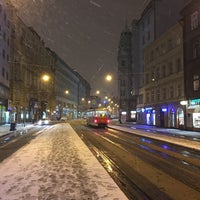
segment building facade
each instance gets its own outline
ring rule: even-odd
[[[0,87],[0,124],[9,123],[19,123],[32,121],[33,122],[46,117],[54,119],[66,116],[71,119],[78,117],[78,111],[79,99],[81,96],[86,97],[90,92],[90,86],[80,75],[69,67],[57,54],[47,47],[42,39],[32,27],[28,27],[18,15],[16,10],[9,1],[1,1],[0,8],[0,37],[1,42],[0,45],[0,68],[1,72]]]
[[[122,32],[120,38],[118,53],[118,86],[119,106],[120,110],[119,112],[119,116],[120,120],[127,121],[131,121],[135,120],[135,117],[132,112],[135,114],[135,108],[134,101],[132,93],[132,65],[131,67],[132,62],[131,43],[132,34],[128,27],[127,28],[127,24],[125,28]]]
[[[183,31],[184,47],[184,67],[185,83],[186,101],[185,106],[187,110],[187,129],[196,130],[200,130],[200,66],[199,68],[200,62],[200,2],[197,0],[192,0],[189,4],[185,6],[181,13],[183,17],[183,27],[184,33]]]
[[[9,121],[9,100],[10,72],[10,67],[11,47],[11,38],[12,30],[10,18],[12,15],[12,5],[11,5],[6,1],[1,0],[3,1],[0,1],[0,124],[3,124]]]
[[[56,80],[55,85],[56,105],[56,118],[59,119],[65,116],[68,120],[69,119],[77,118],[78,112],[77,114],[78,102],[78,87],[79,79],[76,75],[75,73],[61,58],[57,57],[56,65],[55,78],[56,76],[55,82]]]
[[[138,20],[134,19],[132,22],[131,33],[131,68],[129,73],[133,75],[130,77],[132,84],[130,88],[129,86],[124,87],[125,92],[131,89],[132,98],[131,101],[133,101],[133,110],[135,111],[138,104],[143,104],[145,99],[144,94],[144,90],[143,86],[145,78],[144,65],[144,49],[155,40],[159,37],[172,26],[177,23],[178,20],[180,20],[181,16],[179,12],[184,7],[186,0],[176,0],[178,1],[170,0],[151,0],[147,5],[143,11],[140,18]],[[119,102],[121,98],[119,94]],[[118,73],[118,79],[120,79],[119,75]],[[118,66],[119,64],[119,58],[118,60]],[[121,38],[120,41],[121,43]]]
[[[10,95],[9,97],[11,104],[10,120],[20,123],[26,121],[36,121],[41,118],[47,115],[46,110],[53,110],[53,102],[55,98],[51,95],[54,94],[54,83],[55,59],[52,54],[50,50],[46,48],[43,41],[37,33],[32,27],[27,27],[16,13],[12,17],[12,38],[11,42],[12,46],[11,65],[10,90]],[[45,82],[43,79],[44,74],[49,76],[50,80]]]
[[[144,72],[145,76],[144,78],[143,93],[144,99],[143,104],[138,104],[137,110],[138,118],[138,123],[150,125],[155,125],[160,127],[183,128],[185,127],[185,117],[186,111],[184,106],[179,103],[185,99],[183,61],[183,37],[182,24],[178,22],[167,31],[149,45],[144,49]]]

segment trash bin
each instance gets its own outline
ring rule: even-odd
[[[11,123],[10,126],[10,131],[12,131],[16,130],[16,123]]]

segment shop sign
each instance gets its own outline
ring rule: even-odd
[[[200,105],[200,99],[193,99],[191,100],[190,101],[190,105]]]
[[[150,111],[154,108],[150,107],[146,107],[145,109],[146,111]]]
[[[167,112],[167,108],[162,108],[162,112]]]

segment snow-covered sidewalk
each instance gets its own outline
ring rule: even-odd
[[[52,126],[39,135],[27,145],[20,149],[7,159],[0,163],[0,172],[1,176],[0,181],[0,200],[12,200],[16,199],[25,200],[82,200],[99,200],[97,199],[106,200],[122,200],[127,199],[126,197],[116,184],[79,137],[68,123],[63,123]]]

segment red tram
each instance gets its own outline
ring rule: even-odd
[[[99,108],[95,109],[91,109],[87,111],[87,125],[101,127],[99,128],[103,128],[107,127],[107,126],[110,122],[109,113],[106,109],[100,108],[102,109]]]

